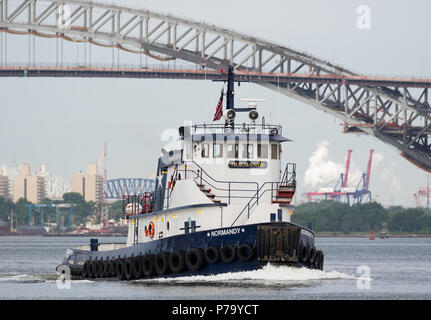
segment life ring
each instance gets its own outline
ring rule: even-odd
[[[220,253],[218,248],[214,246],[208,246],[204,252],[204,254],[205,258],[208,263],[213,264],[217,263],[220,259]]]
[[[193,271],[198,271],[204,266],[205,262],[205,256],[204,258],[203,250],[199,248],[190,248],[187,252],[185,257],[185,261],[188,268]]]
[[[133,257],[128,257],[130,258],[125,259],[124,264],[124,273],[127,280],[132,280],[134,279],[133,264]]]
[[[151,221],[148,226],[148,229],[146,229],[146,236],[150,236],[151,238],[154,237],[155,233],[155,227],[153,222]]]
[[[180,251],[176,250],[169,255],[169,267],[173,273],[179,273],[183,272],[186,268],[185,258],[185,254],[184,251]]]
[[[170,273],[169,264],[169,254],[165,252],[161,252],[155,256],[154,261],[154,267],[156,272],[160,275],[162,275]]]
[[[227,245],[223,247],[220,250],[221,259],[226,263],[230,263],[234,261],[235,260],[237,255],[235,247],[231,245]]]
[[[143,257],[142,262],[142,269],[145,276],[146,277],[148,278],[154,276],[156,273],[154,265],[154,255],[152,254],[147,254]]]
[[[254,256],[254,251],[251,245],[247,244],[242,244],[238,246],[237,251],[238,257],[243,261],[250,261]]]
[[[138,256],[133,259],[133,272],[135,279],[139,279],[143,277],[142,262],[142,256]]]

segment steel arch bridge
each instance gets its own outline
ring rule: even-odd
[[[154,191],[155,187],[155,180],[150,179],[138,178],[121,178],[117,179],[111,179],[106,181],[106,188],[105,192],[107,200],[121,200],[123,195],[129,195],[138,194],[146,192],[150,192]]]
[[[344,122],[344,132],[369,134],[399,149],[404,157],[424,170],[431,172],[431,123],[428,93],[431,81],[418,79],[390,79],[366,77],[340,66],[279,44],[217,26],[142,9],[129,8],[113,5],[73,0],[0,0],[0,31],[15,34],[29,34],[50,38],[60,38],[75,42],[85,42],[105,47],[117,48],[131,53],[144,54],[162,61],[180,59],[213,70],[227,69],[229,65],[234,66],[238,77],[246,77],[250,81],[306,103],[339,119]],[[171,77],[161,71],[156,77]]]

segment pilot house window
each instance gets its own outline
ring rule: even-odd
[[[213,157],[216,158],[222,158],[223,156],[223,144],[213,144]]]
[[[266,144],[258,144],[257,147],[257,154],[258,158],[268,159],[268,145]]]
[[[238,159],[239,155],[239,144],[228,144],[228,158],[233,158]]]
[[[243,144],[242,146],[243,148],[242,153],[242,157],[245,158],[253,158],[253,145],[249,144]]]
[[[203,158],[208,158],[209,156],[209,144],[206,143],[202,145],[201,156]]]
[[[278,145],[276,144],[272,144],[271,147],[271,159],[278,159]]]

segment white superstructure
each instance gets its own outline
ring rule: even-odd
[[[262,118],[260,123],[256,124],[257,113],[253,108],[254,114],[250,111],[250,123],[234,123],[227,120],[217,124],[187,125],[179,129],[182,145],[180,149],[167,152],[159,159],[156,181],[156,190],[151,196],[147,195],[144,200],[137,199],[135,209],[131,209],[130,204],[126,204],[129,224],[128,246],[185,233],[274,221],[290,222],[289,206],[295,190],[295,168],[293,164],[289,169],[281,165],[282,142],[291,141],[283,137],[281,126],[267,125]],[[146,204],[151,206],[151,210],[141,210]]]

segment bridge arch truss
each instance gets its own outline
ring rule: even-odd
[[[431,85],[431,80],[376,78],[363,76],[343,67],[288,47],[231,30],[200,22],[141,9],[74,0],[0,0],[0,31],[16,34],[31,34],[42,37],[59,38],[75,42],[85,42],[105,47],[114,47],[131,53],[144,54],[162,61],[183,60],[207,69],[219,70],[234,66],[238,79],[245,77],[252,82],[304,102],[339,119],[344,122],[344,132],[369,134],[397,148],[405,158],[423,169],[431,172],[431,122],[428,90]]]

